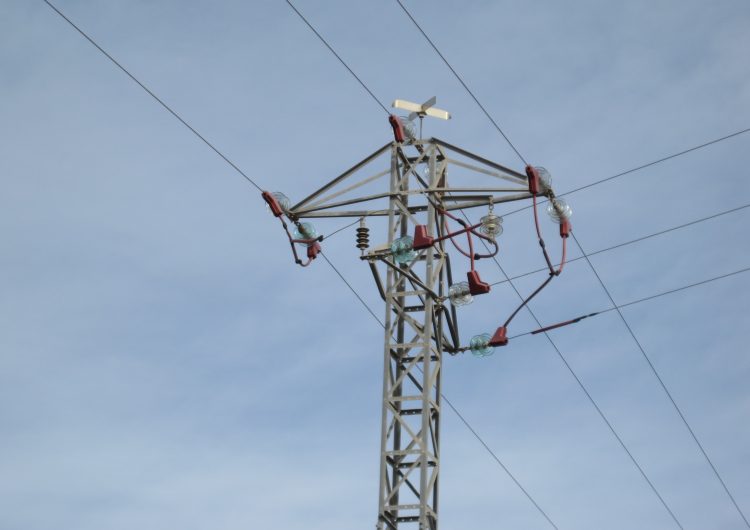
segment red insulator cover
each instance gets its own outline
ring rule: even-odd
[[[491,288],[490,285],[482,281],[477,271],[471,271],[467,273],[469,288],[471,295],[477,295],[489,293]]]
[[[394,115],[389,115],[389,121],[392,127],[395,141],[399,143],[404,143],[405,135],[401,121],[398,117]]]
[[[307,257],[312,260],[316,258],[318,254],[321,250],[321,245],[317,242],[315,242],[307,246]]]
[[[489,345],[495,347],[500,346],[504,346],[508,344],[507,331],[506,327],[502,326],[498,328],[489,342]]]
[[[262,196],[270,208],[274,216],[278,217],[282,216],[284,212],[278,202],[272,194],[266,191],[262,191]]]
[[[529,192],[533,195],[537,195],[539,190],[539,177],[538,173],[534,167],[528,164],[525,169],[528,179]]]
[[[563,238],[567,238],[569,235],[572,228],[571,224],[568,220],[564,220],[559,226],[560,226],[560,236]]]
[[[427,234],[427,225],[416,225],[415,230],[413,241],[413,250],[420,250],[428,248],[432,246],[434,242],[434,238]]]

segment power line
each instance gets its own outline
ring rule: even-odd
[[[578,192],[583,190],[621,177],[667,161],[689,153],[715,144],[745,133],[750,132],[749,127],[686,149],[613,175],[573,189],[558,195],[560,197]],[[400,0],[395,0],[441,59],[450,70],[495,128],[501,135],[525,165],[529,164],[516,148],[509,138],[466,84],[462,78],[450,64],[445,57]],[[531,208],[530,205],[504,214],[509,215]]]
[[[561,194],[560,196],[568,195],[626,175],[664,162],[723,141],[745,133],[750,132],[750,128],[744,129],[727,135],[684,150],[661,158],[636,167],[585,185],[573,189]]]
[[[729,277],[742,273],[750,271],[750,266],[749,267],[698,282],[652,295],[645,297],[617,306],[617,308],[622,308],[637,304],[670,294],[685,290]],[[615,309],[614,307],[606,310],[607,311],[611,311]]]
[[[543,333],[552,346],[566,367],[573,376],[589,400],[628,456],[671,517],[681,530],[683,527],[645,472],[626,445],[584,385],[547,332]],[[526,308],[537,323],[541,326],[540,322],[527,304]],[[517,294],[521,296],[519,292],[516,289]]]
[[[401,8],[428,42],[444,63],[450,70],[484,114],[502,136],[518,157],[525,165],[528,165],[525,159],[501,128],[470,89],[462,78],[447,60],[427,34],[425,32],[400,0],[395,0]]]
[[[732,213],[745,209],[750,207],[750,203],[744,205],[717,213],[692,221],[634,239],[592,252],[588,253],[588,257],[603,253],[649,239],[657,236],[662,235],[684,228],[710,220]],[[548,267],[545,267],[530,271],[511,277],[510,280],[514,280],[544,271],[548,271]],[[568,259],[565,263],[570,263],[584,259],[583,255],[572,259]],[[502,280],[491,284],[492,286],[502,284],[507,282],[507,280]]]
[[[441,392],[441,397],[446,401],[451,409],[456,413],[464,424],[500,466],[551,525],[557,530],[557,527],[528,492],[501,461],[474,429]],[[286,0],[289,5],[295,12],[315,34],[326,47],[350,73],[360,84],[363,88],[383,109],[386,113],[390,114],[387,109],[361,79],[349,66],[293,4],[288,0]],[[361,297],[351,285],[335,267],[331,264],[338,276],[344,281],[360,302],[364,305],[367,310],[378,322],[381,326],[385,327],[383,323],[374,314]],[[344,229],[354,224],[353,222]],[[327,262],[329,260],[324,256]]]
[[[543,333],[565,366],[576,381],[583,392],[620,445],[635,466],[658,499],[680,529],[684,528],[646,473],[622,439],[580,378],[571,366],[559,348],[546,331]],[[521,301],[526,300],[509,277],[497,259],[493,256],[493,260]],[[525,308],[540,328],[543,326],[529,305],[525,304]],[[484,240],[480,240],[485,247],[488,248]]]
[[[658,298],[679,292],[733,276],[750,271],[750,267],[746,267],[735,271],[710,278],[697,282],[644,297],[629,302],[605,309],[586,315],[586,318],[602,315],[616,310],[635,305]],[[514,339],[533,334],[533,331],[530,331],[509,337],[509,340]]]
[[[351,227],[360,222],[360,219],[355,220],[355,221],[348,224],[340,228],[325,236],[326,241],[335,235]]]
[[[333,48],[303,15],[292,3],[290,0],[285,0],[290,7],[304,22],[308,27],[338,60],[360,84],[363,88],[382,109],[388,114],[391,114],[383,104],[340,56]]]
[[[175,111],[138,79],[111,55],[105,50],[85,32],[54,5],[47,0],[42,0],[90,43],[107,58],[163,107],[217,154],[259,191],[263,191],[261,187],[235,164],[230,160],[217,148],[188,123]],[[337,269],[327,257],[323,255],[324,259],[355,294],[365,306],[375,319],[379,321],[372,311],[340,273]],[[353,223],[334,232],[332,235],[341,230],[348,228]]]
[[[747,527],[750,528],[750,523],[732,495],[723,479],[681,410],[659,373],[626,319],[591,261],[578,240],[575,233],[571,233],[573,238],[595,276],[629,333],[655,377],[698,447],[728,496]]]
[[[676,158],[692,152],[721,142],[746,133],[750,132],[750,128],[746,128],[686,149],[621,172],[611,176],[603,178],[565,192],[557,196],[561,197],[573,194],[583,190],[624,176]],[[526,206],[509,212],[502,215],[508,216],[530,208],[530,206]]]
[[[137,84],[157,102],[177,119],[197,137],[218,155],[236,171],[258,190],[263,191],[254,180],[245,173],[225,155],[203,136],[187,122],[175,111],[115,59],[87,34],[83,31],[54,5],[47,0],[43,0],[46,4],[87,40],[133,81]]]
[[[559,194],[558,197],[572,194],[583,190],[656,165],[689,153],[715,144],[745,133],[750,132],[750,128],[746,128],[683,150],[646,163],[638,166]],[[446,65],[496,129],[502,136],[524,164],[528,165],[525,159],[515,147],[509,138],[470,89],[462,78],[450,64],[445,57],[400,0],[395,0],[427,41],[436,53]],[[531,208],[531,206],[526,206],[503,215],[510,215]]]
[[[53,10],[107,58],[163,107],[217,154],[259,191],[263,191],[261,187],[218,149],[188,123],[175,111],[145,85],[77,25],[48,0],[42,0]],[[382,325],[379,319],[328,258],[325,254],[321,254],[330,267],[334,270],[339,277],[355,295],[374,318]],[[323,42],[328,45],[325,41],[294,7],[290,2],[287,3],[297,12]],[[336,230],[327,237],[330,237],[340,231],[350,227],[358,221]],[[331,50],[348,69],[348,67],[329,45]]]
[[[100,52],[146,92],[165,109],[224,160],[235,170],[259,191],[263,191],[261,187],[235,164],[230,160],[217,148],[188,123],[174,110],[161,99],[111,55],[105,50],[85,32],[54,5],[47,0],[42,0]],[[380,322],[372,311],[340,273],[330,260],[326,256],[321,253],[325,260],[344,282],[354,293],[376,320]],[[353,225],[353,223],[339,229],[327,237],[331,237],[330,236]],[[290,4],[291,8],[295,7]]]
[[[558,528],[546,513],[506,466],[473,427],[445,395],[441,392],[441,397],[458,417],[465,426],[479,442],[496,462],[543,516],[548,521],[551,526],[557,530]],[[329,262],[333,269],[341,279],[349,288],[355,296],[382,328],[385,329],[384,323],[376,316],[372,310],[359,294],[334,265]],[[328,259],[321,251],[321,255],[328,261]]]
[[[47,0],[42,0],[93,45],[114,64],[125,73],[145,91],[207,145],[258,190],[262,192],[262,188],[201,135],[180,116],[118,62],[58,9]],[[442,392],[441,396],[493,458],[540,512],[556,530],[557,528],[537,503],[496,455],[473,428],[450,402]],[[387,109],[374,95],[333,49],[291,3],[287,0],[291,8],[297,13],[328,48],[360,83],[387,114]],[[325,260],[334,271],[354,294],[378,323],[384,327],[382,323],[357,292],[328,258],[321,252]],[[353,223],[336,231],[344,230],[355,223]]]
[[[679,527],[682,528],[682,526],[648,477],[623,442],[586,389],[580,380],[562,355],[557,347],[549,336],[545,333],[548,339],[578,382],[595,407],[632,460],[647,482]],[[420,30],[446,64],[456,76],[491,121],[518,155],[521,160],[525,162],[523,158],[500,128],[480,103],[451,66],[445,59],[434,44],[421,29],[402,4],[397,0],[398,3]],[[301,16],[310,29],[320,38],[323,43],[337,58],[360,83],[367,92],[379,103],[379,101],[370,90],[312,26],[288,0],[287,1],[297,14]],[[502,269],[496,259],[493,258],[496,264]],[[531,313],[531,308],[526,307]],[[516,290],[517,293],[520,297],[520,293]],[[535,506],[539,505],[534,502]],[[515,288],[511,281],[511,285]],[[545,517],[547,516],[542,512]]]
[[[642,354],[685,425],[709,464],[711,468],[748,528],[750,528],[750,524],[736,502],[718,471],[709,457],[664,383],[620,310],[582,247],[574,232],[573,238],[603,289],[606,293]],[[570,191],[568,194],[596,185],[677,157],[741,134],[750,130],[746,129],[705,143],[618,174]],[[476,98],[448,63],[432,41],[426,34],[399,0],[397,2],[453,73],[476,102]],[[632,459],[676,523],[681,527],[679,522],[666,503],[634,459]],[[488,118],[512,147],[510,141],[489,114],[485,111]],[[493,258],[495,262],[518,295],[523,299],[497,260]],[[553,343],[549,336],[545,331],[545,336]],[[522,156],[516,151],[519,157],[526,163]],[[484,111],[483,106],[477,101],[480,106]],[[526,306],[532,315],[530,307]],[[541,326],[541,324],[537,319],[537,323]],[[614,435],[619,438],[613,430]],[[628,453],[627,448],[622,444]]]
[[[479,435],[463,416],[445,396],[441,393],[443,399],[474,436],[478,440],[497,463],[505,472],[545,518],[553,528],[558,529],[558,528],[541,507],[536,502],[528,492],[518,481],[492,450],[482,439]]]
[[[381,327],[385,327],[384,323],[376,316],[374,312],[349,282],[345,278],[337,268],[331,262],[325,254],[321,250],[320,254],[331,267],[335,272],[338,276],[346,285],[365,308],[370,314],[378,323]]]
[[[577,375],[570,366],[550,336],[545,331],[545,335],[579,385],[630,458],[677,525],[682,528],[681,524],[632,454],[629,450]],[[395,0],[420,32],[469,94],[497,130],[525,164],[528,165],[525,159],[476,97],[453,67],[449,63],[434,43],[424,31],[400,0]],[[525,300],[498,262],[496,258],[492,258],[521,300]],[[536,317],[530,307],[525,306],[541,328],[541,323]]]

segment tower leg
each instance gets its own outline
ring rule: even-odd
[[[442,356],[440,305],[433,299],[433,293],[444,291],[445,271],[445,254],[441,245],[422,251],[412,262],[388,267],[385,293],[386,303],[381,441],[380,484],[378,530],[386,530],[413,527],[423,530],[437,530],[437,503],[439,460],[440,385]],[[398,148],[394,147],[391,165],[391,192],[388,243],[412,232],[415,225],[414,218],[406,213],[411,172],[401,170],[408,165],[399,163]],[[441,219],[431,202],[426,211],[429,235],[435,235]],[[430,156],[430,184],[435,180],[435,149]]]

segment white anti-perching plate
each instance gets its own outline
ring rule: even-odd
[[[413,113],[426,115],[437,118],[447,120],[451,117],[449,112],[444,110],[432,107],[436,101],[436,97],[434,96],[421,105],[413,102],[398,99],[393,102],[392,107],[409,111]]]

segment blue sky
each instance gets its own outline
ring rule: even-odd
[[[223,529],[255,528],[345,530],[375,527],[383,332],[323,261],[301,270],[290,261],[286,238],[254,189],[40,1],[0,4],[0,136],[0,231],[4,245],[0,267],[0,527],[15,530]],[[528,160],[551,169],[556,189],[562,192],[750,126],[749,7],[746,2],[472,2],[419,1],[406,4]],[[58,1],[57,6],[261,185],[299,199],[391,139],[385,115],[284,2]],[[660,529],[675,526],[544,337],[523,337],[485,360],[462,355],[445,360],[444,392],[561,529]],[[748,278],[739,275],[624,309],[625,316],[745,513],[750,513],[750,362],[746,338]],[[686,529],[737,529],[745,527],[615,313],[609,313],[550,334]],[[394,2],[300,2],[295,3],[381,100],[437,98],[455,116],[449,123],[429,122],[425,132],[519,170],[521,164]],[[750,135],[743,135],[570,196],[575,233],[588,252],[750,202]],[[591,258],[618,304],[749,266],[747,209]],[[546,522],[450,410],[443,415],[440,524],[445,528],[550,528]],[[610,307],[587,263],[578,261],[531,305],[543,324]],[[510,276],[542,266],[528,211],[506,218],[501,263]],[[384,311],[349,230],[325,242],[325,252],[379,315]],[[463,338],[493,329],[517,300],[505,285],[461,314]],[[522,294],[533,290],[539,275],[515,282]],[[482,278],[501,280],[500,270],[482,262]],[[513,323],[519,333],[535,326],[523,312]],[[324,234],[345,223],[319,223]]]

